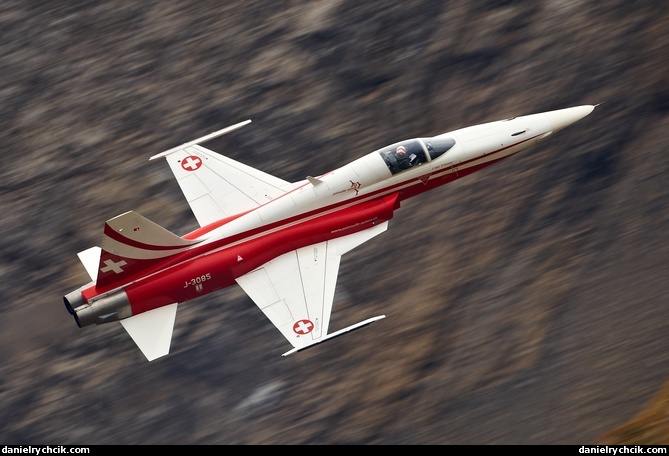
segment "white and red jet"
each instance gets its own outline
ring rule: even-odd
[[[168,354],[178,304],[238,283],[293,347],[285,356],[385,317],[377,316],[335,332],[329,333],[329,324],[341,255],[386,230],[390,219],[402,201],[479,170],[525,149],[591,113],[595,106],[585,105],[476,125],[431,137],[409,139],[379,149],[335,170],[299,182],[291,183],[206,149],[198,144],[247,125],[250,119],[154,156],[166,158],[201,228],[180,237],[132,211],[106,221],[101,245],[78,254],[93,281],[63,297],[65,305],[80,327],[119,320],[149,361]]]

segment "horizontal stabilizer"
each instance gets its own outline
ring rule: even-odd
[[[358,329],[371,323],[379,320],[385,318],[385,315],[380,315],[366,320],[350,326],[332,333],[309,345],[304,346],[299,348],[294,348],[283,354],[282,356],[287,356],[291,354],[295,353],[314,346],[323,342],[344,334],[351,331]]]
[[[98,268],[100,261],[101,252],[101,248],[97,246],[88,249],[84,251],[77,253],[79,258],[85,268],[91,279],[91,280],[95,281],[97,277],[98,273]]]
[[[177,302],[166,306],[157,308],[122,320],[120,322],[148,360],[152,361],[157,358],[167,355],[169,352],[171,341],[177,310]]]

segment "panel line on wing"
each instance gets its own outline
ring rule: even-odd
[[[340,261],[343,254],[381,233],[387,229],[388,222],[384,222],[371,228],[356,233],[304,247],[287,253],[267,262],[258,268],[236,279],[239,285],[292,345],[298,350],[326,339],[328,334]]]
[[[230,216],[254,209],[269,201],[285,194],[292,187],[289,182],[205,148],[197,144],[208,138],[208,136],[185,144],[151,158],[165,157],[174,175],[200,226],[204,226]],[[225,129],[215,133],[217,135],[222,132],[231,131]],[[246,123],[241,123],[233,127],[238,128]]]

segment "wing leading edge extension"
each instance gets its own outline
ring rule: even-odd
[[[283,194],[290,188],[291,183],[202,147],[198,144],[238,129],[252,121],[246,120],[151,157],[150,160],[165,157],[200,226],[204,226],[221,219],[253,209]]]
[[[255,303],[291,344],[295,348],[283,354],[283,357],[368,324],[386,316],[377,316],[333,333],[328,333],[340,260],[342,255],[386,230],[389,222],[384,222],[374,227],[357,233],[305,247],[289,252],[270,261],[258,268],[237,279],[237,282]]]

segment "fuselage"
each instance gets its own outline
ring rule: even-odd
[[[100,287],[94,282],[80,290],[87,303],[101,299],[119,299],[131,306],[111,320],[123,318],[176,302],[184,302],[234,284],[236,279],[280,255],[299,248],[361,231],[390,219],[402,201],[443,185],[509,157],[537,143],[552,133],[587,115],[592,109],[580,107],[519,117],[469,127],[431,137],[415,138],[398,142],[372,152],[348,164],[319,176],[294,184],[291,190],[252,210],[200,228],[182,238],[199,241],[183,252],[166,258],[121,286]],[[107,322],[97,313],[76,319],[80,325]]]

